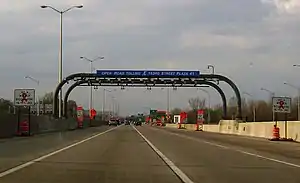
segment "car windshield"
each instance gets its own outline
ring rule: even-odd
[[[0,0],[0,57],[0,183],[209,183],[300,183],[300,142],[300,125],[300,0]]]

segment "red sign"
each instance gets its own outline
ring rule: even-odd
[[[82,124],[84,119],[83,111],[83,107],[82,106],[78,106],[77,109],[77,117],[78,127],[81,128],[82,128]]]
[[[197,111],[197,123],[201,124],[202,122],[203,124],[204,118],[204,110],[200,109]]]
[[[90,112],[90,118],[93,119],[96,115],[96,110],[95,109],[91,109]]]
[[[180,123],[185,123],[187,120],[187,113],[185,112],[181,112],[180,115]]]

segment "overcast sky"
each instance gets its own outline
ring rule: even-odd
[[[300,69],[292,66],[300,63],[299,59],[300,37],[300,0],[125,0],[28,0],[24,1],[16,0],[2,0],[0,10],[0,21],[1,25],[0,44],[1,63],[0,70],[0,97],[13,99],[13,88],[35,88],[37,84],[23,77],[29,75],[39,80],[41,85],[36,89],[40,95],[55,89],[58,78],[59,14],[49,9],[41,9],[39,5],[50,5],[60,10],[65,9],[73,5],[83,5],[83,9],[74,9],[64,15],[64,38],[63,75],[66,76],[72,73],[89,71],[89,63],[78,58],[83,55],[91,59],[99,56],[105,56],[104,60],[95,62],[94,66],[98,69],[162,69],[199,70],[203,73],[208,72],[207,65],[211,64],[215,65],[216,73],[225,75],[232,79],[238,86],[240,90],[250,93],[257,99],[268,99],[269,93],[259,90],[263,87],[275,92],[280,96],[284,95],[295,96],[297,90],[282,84],[286,81],[299,87]],[[120,105],[120,109],[123,114],[147,111],[147,107],[166,109],[166,90],[156,89],[145,93],[145,89],[129,89],[123,92],[118,89],[110,94],[115,96]],[[187,98],[199,96],[206,97],[206,93],[192,89],[179,89],[171,93],[171,107],[187,107]],[[69,98],[76,100],[78,104],[88,107],[88,88],[76,88]],[[102,103],[102,89],[94,92],[96,109],[101,109]],[[220,97],[213,89],[207,88],[212,97],[212,104],[217,104],[221,102]],[[233,94],[232,90],[225,84],[220,84],[229,99]],[[108,95],[108,107],[111,100]]]

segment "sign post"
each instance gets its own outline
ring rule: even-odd
[[[291,98],[289,97],[273,97],[272,100],[273,108],[273,112],[276,113],[285,113],[285,139],[287,139],[287,114],[291,112]],[[277,127],[277,120],[276,118],[275,126]]]
[[[30,123],[30,115],[31,111],[30,107],[34,105],[35,103],[35,89],[15,89],[14,92],[14,105],[18,107],[18,133],[23,134],[23,133],[27,133],[29,135],[31,134]],[[23,121],[22,122],[22,126],[20,129],[20,107],[28,107],[28,119]],[[25,127],[27,128],[24,128]]]

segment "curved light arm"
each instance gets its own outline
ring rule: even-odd
[[[78,6],[73,6],[67,9],[62,11],[62,13],[65,13],[71,10],[71,9],[78,8],[82,8],[84,6],[82,5],[76,5]]]
[[[285,82],[284,83],[284,84],[298,90],[300,90],[300,88],[292,84]]]
[[[275,96],[275,92],[270,91],[270,90],[263,88],[260,89],[263,91],[265,91],[269,93],[273,96]]]
[[[41,8],[49,8],[57,12],[58,13],[62,14],[67,12],[71,10],[71,9],[78,8],[82,8],[83,6],[84,5],[80,5],[72,6],[71,7],[66,9],[62,11],[60,11],[57,9],[51,6],[47,5],[42,5]]]
[[[215,69],[214,65],[208,65],[207,67],[208,69],[212,68],[212,74],[215,74]]]
[[[80,59],[83,59],[90,62],[93,62],[99,59],[101,60],[105,58],[102,56],[103,57],[98,57],[94,59],[90,59],[86,57],[81,56]]]
[[[253,97],[253,95],[247,92],[243,92],[244,95],[249,95],[247,96]]]
[[[40,82],[38,82],[40,81],[30,76],[25,76],[25,79],[29,79],[34,82],[37,83],[38,86]]]

